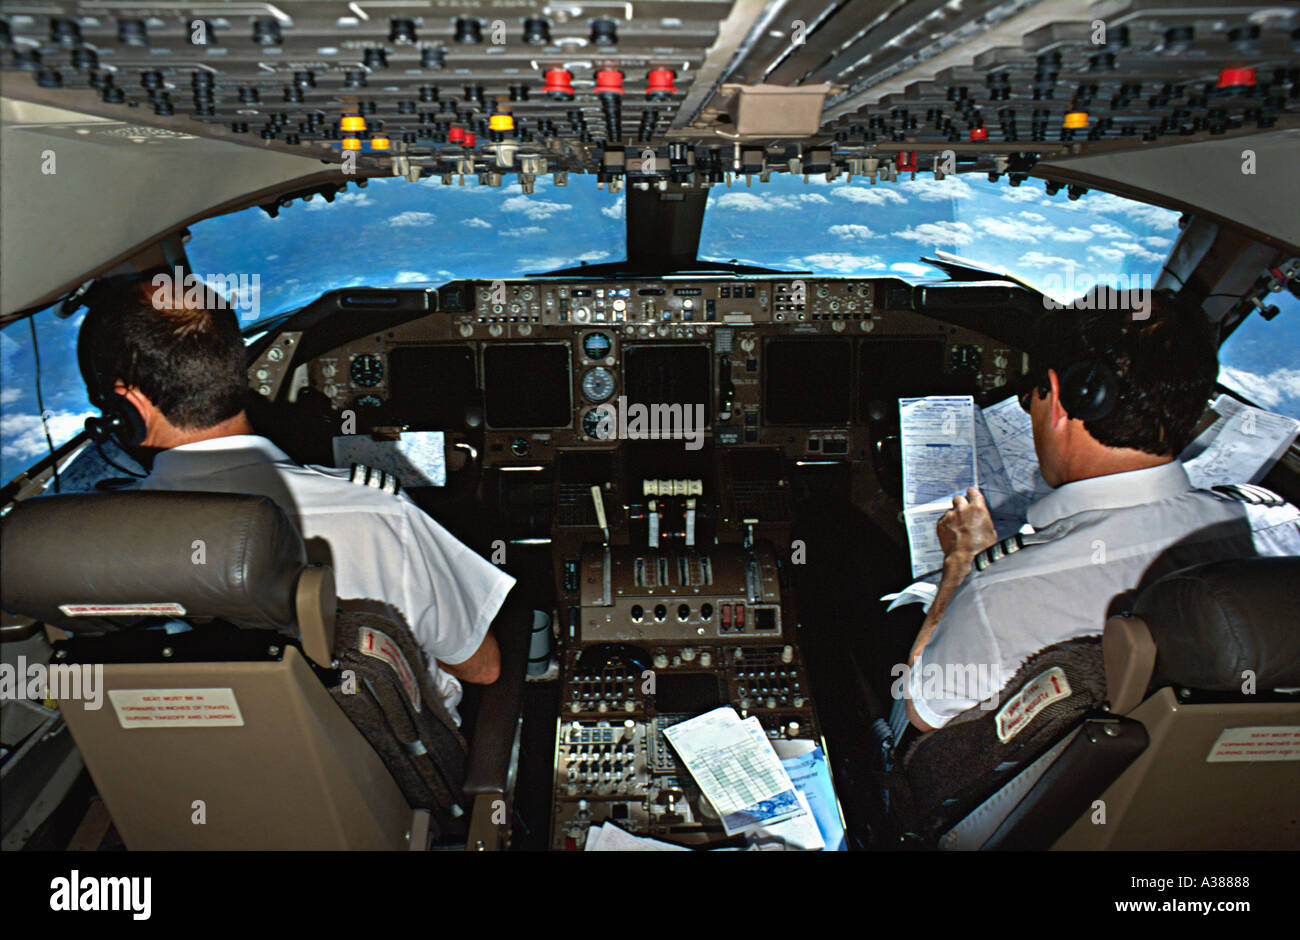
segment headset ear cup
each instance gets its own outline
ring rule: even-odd
[[[102,409],[105,416],[111,423],[112,432],[123,447],[128,448],[137,447],[146,438],[147,430],[142,416],[135,406],[122,395],[111,391]]]
[[[1110,413],[1116,405],[1119,397],[1119,384],[1113,370],[1103,360],[1094,360],[1074,364],[1067,368],[1061,377],[1060,384],[1061,403],[1070,417],[1083,421],[1097,420]]]

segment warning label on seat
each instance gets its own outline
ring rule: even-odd
[[[244,722],[232,688],[212,688],[208,689],[152,689],[110,690],[108,694],[122,728],[199,727],[243,726]]]
[[[1224,729],[1205,758],[1207,762],[1277,761],[1291,761],[1300,760],[1300,726],[1260,726]]]

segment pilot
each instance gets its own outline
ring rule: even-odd
[[[303,534],[310,560],[332,566],[341,607],[381,613],[407,625],[430,660],[430,677],[454,719],[464,691],[459,683],[491,684],[500,671],[499,649],[489,627],[515,580],[452,536],[405,496],[350,482],[350,471],[296,464],[269,440],[255,434],[245,411],[247,386],[244,343],[233,311],[209,297],[203,304],[154,304],[162,295],[148,282],[129,278],[100,290],[85,323],[96,363],[94,371],[135,409],[144,423],[140,448],[155,452],[150,474],[138,484],[141,489],[263,494],[278,503]]]
[[[1201,311],[1161,291],[1152,295],[1146,313],[1099,309],[1105,287],[1074,307],[1045,314],[1031,357],[1033,386],[1022,393],[1021,404],[1030,414],[1041,476],[1054,489],[1030,505],[1027,530],[998,543],[985,499],[975,488],[956,498],[937,528],[945,557],[938,592],[911,649],[906,715],[919,730],[938,728],[982,701],[986,706],[1029,657],[1046,647],[1071,639],[1100,634],[1107,616],[1126,609],[1136,589],[1177,568],[1230,557],[1300,554],[1300,512],[1261,488],[1194,490],[1180,460],[1214,388],[1218,367],[1213,330]]]

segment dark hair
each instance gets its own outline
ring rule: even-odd
[[[1188,444],[1214,390],[1218,372],[1216,333],[1202,310],[1167,291],[1152,291],[1146,316],[1122,303],[1115,304],[1116,294],[1102,285],[1059,312],[1048,313],[1039,324],[1031,364],[1035,383],[1046,387],[1048,368],[1061,375],[1073,364],[1100,359],[1113,371],[1118,383],[1118,403],[1106,416],[1083,422],[1086,430],[1102,445],[1117,448],[1133,448],[1156,456],[1179,455]]]
[[[83,331],[90,328],[95,371],[111,387],[116,380],[142,391],[170,423],[183,430],[205,430],[239,414],[247,404],[246,350],[234,310],[225,307],[213,293],[204,290],[202,303],[185,302],[182,284],[175,284],[175,297],[165,288],[155,287],[147,276],[121,279],[94,287]]]

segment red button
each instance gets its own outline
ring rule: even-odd
[[[970,130],[969,140],[974,141],[980,141],[987,140],[987,127],[977,127]]]
[[[732,609],[730,604],[723,604],[721,607],[721,626],[725,629],[731,627]]]
[[[1231,87],[1252,86],[1256,85],[1256,70],[1252,68],[1245,68],[1241,69],[1222,69],[1219,75],[1218,88],[1224,88]]]
[[[745,624],[745,606],[743,605],[737,604],[735,608],[735,620],[737,629],[743,628]]]

